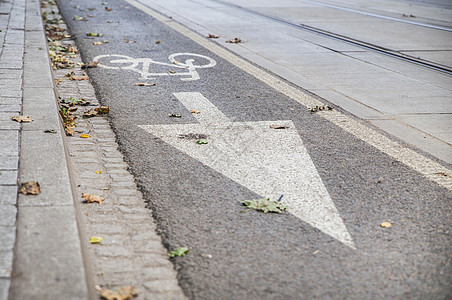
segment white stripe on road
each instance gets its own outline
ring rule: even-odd
[[[188,110],[200,110],[201,114],[193,114],[200,124],[145,125],[139,126],[174,147],[261,196],[276,200],[283,194],[282,201],[288,205],[290,213],[355,250],[354,243],[307,151],[292,121],[231,122],[225,115],[200,93],[174,93]],[[209,144],[203,145],[196,144],[196,139],[191,139],[186,137],[205,134]],[[286,125],[287,129],[270,129],[271,124]]]
[[[318,114],[344,130],[376,148],[396,160],[415,170],[427,178],[452,191],[452,171],[440,164],[392,140],[352,118],[340,113],[336,111],[330,111],[325,113],[318,113]],[[203,37],[171,19],[134,0],[125,0],[129,3],[175,30],[189,38],[210,51],[263,82],[301,104],[307,107],[317,106],[323,105],[323,103],[275,77],[248,62],[218,45],[214,42]]]

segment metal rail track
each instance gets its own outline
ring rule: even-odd
[[[293,27],[318,34],[330,38],[368,50],[392,57],[398,59],[447,74],[452,76],[452,67],[406,54],[390,49],[359,40],[311,26],[303,24],[299,24],[273,16],[256,11],[242,6],[230,3],[220,0],[209,0],[228,6],[237,8],[252,14],[256,15]]]

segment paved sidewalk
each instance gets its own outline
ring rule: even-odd
[[[146,208],[116,144],[114,136],[106,118],[79,119],[76,136],[66,137],[59,119],[57,97],[66,98],[75,97],[89,99],[93,104],[97,103],[94,91],[88,80],[81,82],[67,80],[56,89],[53,76],[62,77],[71,69],[52,71],[47,51],[39,1],[12,0],[0,2],[0,44],[1,48],[0,65],[0,299],[99,299],[96,286],[113,289],[126,285],[135,286],[138,293],[138,299],[185,299],[176,279],[176,274],[158,235],[150,210]],[[43,191],[37,195],[18,194],[20,183],[38,181]],[[81,192],[102,194],[106,199],[102,205],[82,204]],[[34,120],[30,123],[19,123],[12,121],[11,116],[29,116]],[[49,14],[58,20],[57,7],[43,0]],[[104,245],[91,245],[88,238],[95,235],[104,237]],[[89,140],[79,138],[80,131],[88,130],[91,136]],[[95,170],[104,169],[103,175],[96,176]],[[72,40],[66,39],[64,43],[73,44]],[[73,60],[81,62],[79,56]]]

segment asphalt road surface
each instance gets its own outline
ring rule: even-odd
[[[170,250],[182,245],[190,249],[189,255],[173,259],[183,291],[192,299],[306,299],[314,298],[381,299],[444,299],[452,296],[451,197],[448,187],[427,179],[420,166],[417,171],[345,130],[327,114],[348,114],[325,100],[306,96],[335,108],[315,113],[309,112],[305,106],[280,90],[279,85],[303,92],[271,74],[267,83],[167,25],[172,20],[160,21],[125,1],[111,0],[107,3],[71,0],[58,3],[86,63],[98,59],[99,67],[88,70],[102,104],[111,106],[111,122],[123,153],[155,217],[165,245]],[[276,214],[245,211],[240,201],[267,197],[276,200],[282,196],[281,202],[289,206],[288,212]],[[88,21],[75,21],[74,16],[87,17]],[[155,83],[155,86],[137,86],[136,83]],[[86,36],[90,32],[104,34],[100,37]],[[389,228],[379,227],[385,221],[393,225]],[[197,144],[198,139],[205,139],[208,144]],[[104,40],[110,41],[101,45],[92,44]],[[270,125],[285,127],[277,130]],[[169,117],[171,113],[182,117]]]

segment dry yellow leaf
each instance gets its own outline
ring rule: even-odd
[[[31,194],[35,195],[41,193],[41,189],[39,183],[37,182],[29,181],[31,182],[26,182],[22,184],[20,189],[19,192],[26,195],[27,194]]]
[[[81,134],[80,137],[83,138],[88,138],[91,137],[87,134]]]
[[[103,171],[101,170],[97,171],[94,172],[97,174],[102,174]]]
[[[392,224],[388,222],[384,222],[379,225],[384,228],[388,228],[392,226]]]
[[[20,123],[32,122],[34,120],[32,119],[28,116],[14,116],[12,117],[11,118],[11,119]]]
[[[84,198],[85,199],[87,203],[91,203],[96,202],[100,204],[105,200],[104,198],[98,195],[92,194],[82,193],[82,198]]]
[[[198,110],[190,110],[190,113],[196,114],[200,114],[202,112]]]
[[[103,240],[103,238],[95,236],[92,236],[90,239],[90,243],[93,244],[97,244],[102,242]]]
[[[124,286],[114,290],[108,289],[103,289],[99,286],[96,286],[96,288],[101,295],[102,298],[108,300],[126,300],[131,299],[137,295],[139,295],[138,294],[135,287],[133,286]]]

